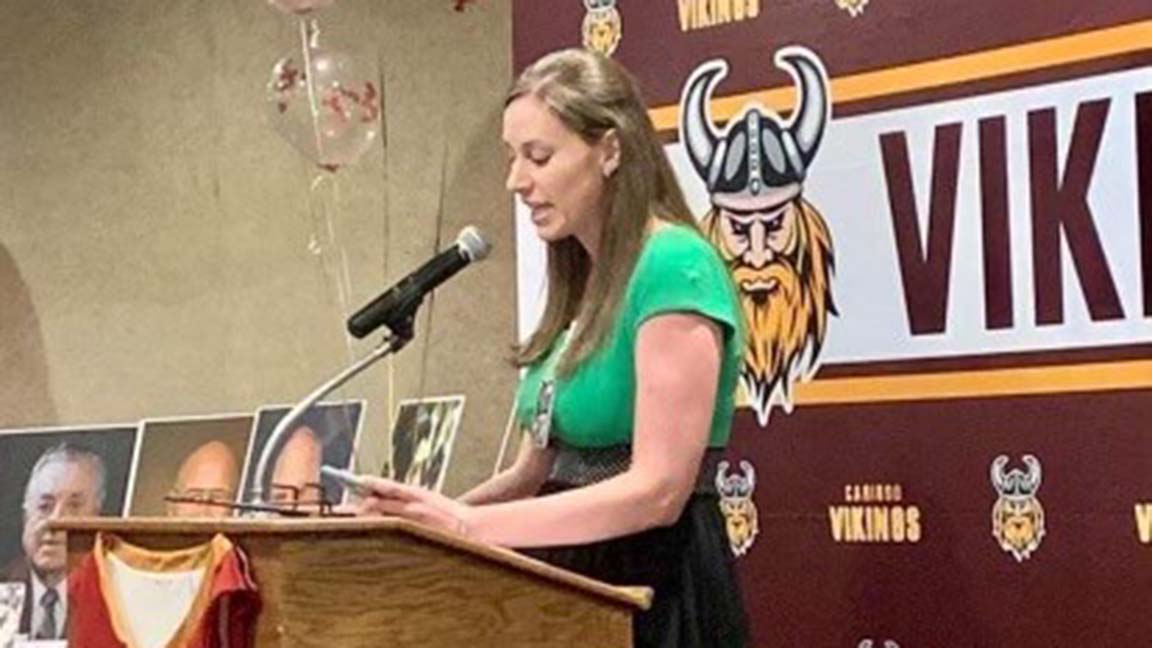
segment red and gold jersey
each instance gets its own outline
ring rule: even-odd
[[[94,549],[69,578],[69,641],[72,648],[246,648],[254,646],[254,630],[261,603],[246,557],[238,547],[222,535],[216,535],[209,543],[175,551],[154,551],[132,545],[112,534],[97,534]]]

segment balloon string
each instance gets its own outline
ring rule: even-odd
[[[313,75],[314,71],[311,64],[311,49],[316,46],[316,38],[319,32],[316,22],[299,19],[299,25],[302,53],[304,61],[305,79],[312,119],[314,139],[317,154],[316,160],[322,167],[325,163],[325,158],[319,122],[319,108],[316,98]]]
[[[355,351],[352,337],[344,325],[351,312],[351,302],[352,286],[346,247],[340,243],[335,217],[341,201],[340,184],[336,176],[317,172],[310,185],[310,210],[312,218],[312,238],[308,249],[317,256],[325,286],[335,287],[337,320],[334,324],[342,331],[346,356],[348,365],[355,362]],[[344,429],[354,434],[355,429],[351,415],[351,399],[344,396],[337,396],[336,400],[340,403]],[[357,462],[361,462],[361,457],[356,457]]]
[[[339,319],[337,325],[342,332],[345,345],[346,365],[351,366],[356,360],[353,339],[345,324],[351,313],[352,284],[349,267],[347,249],[338,236],[333,213],[337,211],[341,204],[340,182],[334,177],[332,181],[332,200],[333,210],[329,211],[327,221],[330,238],[336,244],[335,249],[339,252],[340,273],[337,279],[337,285],[339,304]],[[344,429],[352,433],[353,453],[359,455],[358,441],[350,414],[350,399],[344,397],[341,409],[344,416]],[[354,466],[358,471],[360,466]],[[361,461],[357,456],[356,461]]]
[[[354,350],[350,336],[345,329],[344,322],[351,313],[351,282],[347,256],[344,246],[339,243],[334,215],[340,199],[339,184],[337,177],[324,174],[317,174],[310,185],[310,202],[312,221],[312,239],[309,245],[310,251],[319,258],[325,285],[334,289],[339,320],[336,325],[344,332],[343,336],[346,355],[349,361],[355,361]],[[331,191],[324,191],[325,185],[330,185]]]
[[[341,243],[335,219],[341,203],[340,183],[337,176],[317,172],[310,185],[310,202],[312,217],[313,241],[309,249],[318,256],[325,286],[335,287],[336,307],[336,321],[332,323],[342,332],[347,365],[355,362],[355,351],[352,338],[344,325],[351,312],[351,301],[352,287],[346,246]],[[353,433],[355,429],[350,414],[350,398],[340,395],[336,400],[342,404],[344,429]]]
[[[344,321],[351,316],[352,283],[346,245],[340,244],[336,246],[339,256],[339,274],[337,278],[337,285],[341,314],[340,328],[344,333],[344,337],[347,360],[349,364],[355,361],[355,351],[351,334],[344,325]],[[341,201],[340,184],[333,178],[333,204],[338,206]],[[334,219],[329,215],[328,224],[331,241],[339,241]]]
[[[390,269],[389,264],[390,257],[388,245],[392,240],[392,215],[390,197],[390,165],[389,144],[391,140],[388,129],[390,122],[387,118],[387,103],[392,90],[386,84],[385,64],[378,53],[378,86],[380,90],[380,114],[381,120],[380,131],[381,135],[380,140],[382,159],[381,169],[383,190],[382,195],[384,223],[384,256],[382,264],[384,278],[388,278]],[[393,476],[394,445],[391,432],[394,428],[397,416],[396,405],[396,374],[395,355],[386,358],[386,394],[385,415],[387,422],[385,438],[385,460],[389,476]]]
[[[386,460],[389,477],[395,478],[394,455],[395,450],[393,440],[392,432],[396,423],[395,390],[395,372],[394,355],[390,355],[386,360],[387,397],[386,412],[388,419],[387,429],[389,433],[385,435],[386,439]]]

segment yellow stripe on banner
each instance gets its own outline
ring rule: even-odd
[[[854,101],[969,82],[1152,49],[1152,19],[1140,22],[919,63],[882,69],[831,79],[831,94],[835,103]],[[790,110],[795,104],[795,89],[788,86],[716,98],[711,104],[713,118],[722,121],[730,120],[747,103],[757,101],[778,112]],[[652,108],[649,113],[658,131],[678,129],[679,105]]]
[[[812,405],[929,400],[1126,390],[1152,388],[1152,360],[1109,362],[1073,365],[946,372],[921,374],[820,379],[795,385],[795,402],[799,405]]]

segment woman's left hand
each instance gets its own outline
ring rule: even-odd
[[[387,478],[364,477],[365,485],[370,492],[362,496],[355,509],[358,516],[395,516],[415,521],[428,526],[464,536],[469,535],[469,523],[472,507],[445,496],[423,488],[404,484]]]

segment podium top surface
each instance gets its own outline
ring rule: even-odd
[[[463,537],[438,530],[405,519],[388,517],[364,518],[305,518],[247,519],[243,518],[205,519],[146,517],[138,518],[90,517],[62,519],[51,522],[50,527],[72,533],[97,533],[168,535],[174,536],[223,534],[239,538],[246,536],[290,536],[306,534],[316,534],[337,536],[382,533],[402,534],[422,541],[472,555],[480,559],[554,583],[567,586],[597,597],[638,610],[649,609],[653,592],[647,587],[623,587],[610,585],[531,558],[509,549],[475,542]]]

